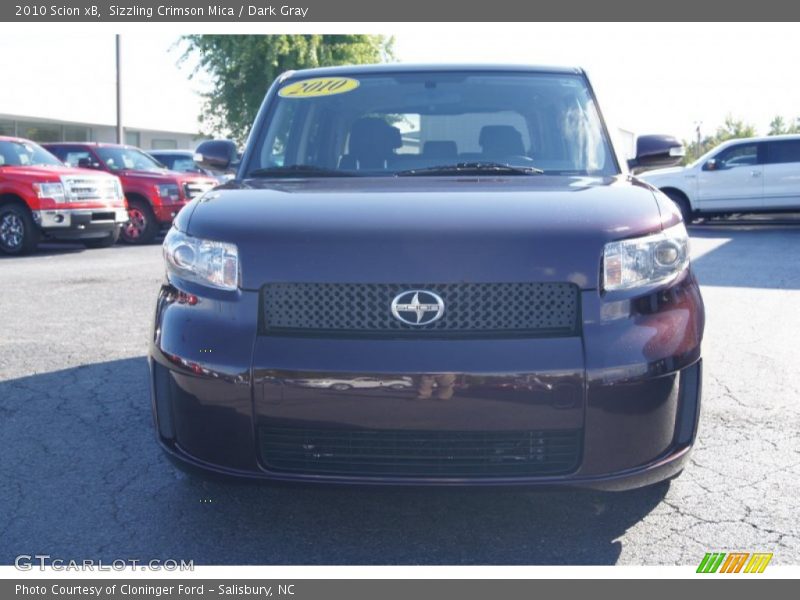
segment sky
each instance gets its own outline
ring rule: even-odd
[[[589,72],[603,112],[611,124],[640,133],[668,133],[685,139],[693,136],[698,122],[704,135],[714,132],[728,114],[753,124],[763,134],[775,114],[791,120],[800,115],[800,49],[797,24],[482,24],[332,24],[327,31],[381,33],[394,36],[397,60],[415,63],[443,62],[508,63],[581,66]],[[114,123],[114,31],[98,27],[54,35],[51,30],[20,31],[7,24],[0,27],[0,65],[4,83],[0,90],[0,114],[47,115],[76,121]],[[181,28],[146,26],[123,33],[123,98],[126,123],[132,127],[195,132],[202,104],[200,94],[208,83],[207,78],[188,79],[194,64],[177,65],[181,52],[175,45]],[[244,26],[232,25],[226,31],[245,32]]]

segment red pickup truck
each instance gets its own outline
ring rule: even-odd
[[[120,177],[128,203],[130,220],[122,229],[121,237],[126,243],[143,244],[151,242],[161,229],[168,228],[180,209],[195,197],[216,186],[218,182],[213,178],[202,174],[182,173],[167,170],[146,153],[134,147],[114,144],[92,143],[53,143],[43,145],[67,165],[106,171]]]
[[[106,173],[66,167],[54,156],[38,145],[28,140],[12,137],[0,136],[0,253],[18,255],[33,252],[41,239],[79,240],[88,247],[103,247],[113,245],[118,239],[122,225],[128,221],[125,200],[119,179]]]

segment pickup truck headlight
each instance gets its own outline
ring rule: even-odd
[[[121,182],[119,178],[115,178],[115,192],[118,200],[119,200],[123,201],[125,197],[123,188]]]
[[[177,184],[159,184],[155,186],[157,193],[162,199],[166,199],[172,202],[177,202],[180,200],[180,196],[179,189]]]
[[[33,187],[39,198],[46,199],[50,199],[58,203],[64,203],[66,199],[64,186],[60,183],[34,183]]]
[[[657,234],[644,237],[623,240],[606,244],[603,257],[603,287],[606,291],[629,289],[666,281],[682,272],[689,265],[689,251],[688,234],[682,222]]]
[[[238,285],[239,264],[237,246],[229,243],[207,240],[186,235],[173,227],[166,236],[163,245],[163,249],[168,271],[181,278],[222,290],[235,290]]]

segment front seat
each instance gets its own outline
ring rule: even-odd
[[[388,167],[388,160],[395,155],[394,150],[402,146],[401,134],[399,129],[388,124],[385,120],[375,117],[364,117],[354,122],[350,132],[348,153],[341,158],[339,166],[343,169],[354,170],[365,170],[382,169]]]
[[[479,141],[484,157],[493,157],[498,158],[512,156],[525,156],[525,151],[521,133],[515,127],[508,125],[489,125],[482,127],[479,136]]]

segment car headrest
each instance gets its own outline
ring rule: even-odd
[[[525,151],[521,134],[515,127],[508,125],[489,125],[482,127],[479,137],[479,144],[485,154],[502,155],[524,155]]]
[[[379,157],[385,157],[391,154],[393,150],[402,146],[401,134],[399,129],[388,124],[385,120],[375,117],[366,117],[356,120],[350,130],[349,150],[350,154],[360,158]]]

